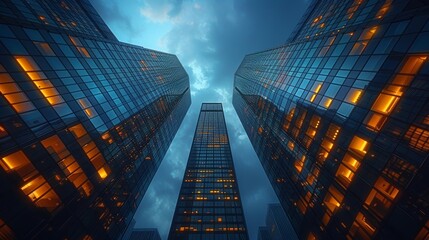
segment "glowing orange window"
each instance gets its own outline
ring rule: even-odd
[[[26,194],[31,201],[35,203],[38,207],[42,207],[48,209],[46,210],[52,211],[58,207],[62,203],[58,196],[45,179],[35,168],[34,166],[27,157],[22,151],[19,151],[8,155],[1,158],[0,164],[3,169],[7,172],[13,171],[17,173],[22,178],[23,184],[20,188],[24,194]]]
[[[86,175],[81,168],[69,151],[67,149],[61,140],[56,134],[46,139],[41,142],[42,144],[53,157],[57,162],[58,166],[61,168],[68,179],[76,188],[81,189],[86,196],[90,195],[93,188],[92,184],[88,180]]]
[[[13,108],[19,113],[29,111],[35,109],[34,105],[31,103],[25,93],[23,93],[21,89],[19,87],[10,76],[9,74],[5,73],[0,73],[0,92],[6,99]]]
[[[28,56],[15,56],[16,60],[19,64],[26,72],[29,77],[40,91],[45,98],[51,105],[55,105],[64,102],[63,98],[59,94],[50,81],[46,79],[46,77],[43,72],[37,72],[41,70],[40,69],[33,59]],[[44,78],[46,80],[40,80]]]
[[[77,124],[77,125],[70,127],[69,129],[74,135],[77,140],[86,154],[88,158],[96,170],[101,179],[105,179],[110,173],[110,169],[105,160],[103,156],[96,145],[91,139],[84,128],[81,124]]]

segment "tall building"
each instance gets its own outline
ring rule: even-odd
[[[281,204],[268,204],[266,219],[265,223],[267,227],[259,227],[258,240],[297,240],[298,238],[288,218],[282,208]]]
[[[311,3],[308,10],[285,45],[265,51],[247,55],[236,72],[233,97],[233,104],[255,149],[277,195],[297,234],[300,239],[427,239],[429,232],[429,193],[427,185],[429,181],[429,84],[427,80],[429,76],[429,6],[428,1],[410,0],[360,0],[350,1],[318,0]]]
[[[161,238],[157,229],[155,228],[145,228],[139,229],[141,228],[138,228],[134,229],[129,240],[161,240]],[[128,240],[127,238],[126,240]]]
[[[271,240],[270,232],[268,228],[269,227],[259,227],[258,229],[258,233],[257,240]]]
[[[120,42],[113,35],[87,0],[54,1],[42,0],[27,1],[17,0],[0,0],[0,182],[0,239],[119,239],[132,220],[135,211],[167,150],[190,104],[189,81],[186,73],[176,56]]]
[[[221,103],[203,103],[201,109],[189,157],[172,222],[168,239],[195,239],[213,240],[232,239],[236,240],[243,239],[248,239],[248,235],[238,187],[223,110]]]

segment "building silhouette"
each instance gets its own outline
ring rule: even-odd
[[[429,204],[427,183],[429,179],[428,159],[429,145],[429,65],[427,60],[429,53],[429,6],[426,1],[359,0],[349,1],[316,0],[311,3],[309,8],[294,32],[284,46],[248,55],[244,59],[235,74],[233,104],[284,210],[300,239],[426,239],[429,235]]]
[[[277,203],[278,204],[268,204],[266,218],[265,222],[266,226],[264,227],[259,227],[258,236],[258,240],[297,240],[298,238],[288,218],[283,210],[281,205]]]
[[[189,157],[172,222],[168,239],[203,239],[208,240],[237,239],[248,239],[248,235],[237,182],[222,105],[219,103],[203,103],[201,108]]]
[[[26,1],[0,1],[0,182],[0,239],[119,239],[132,220],[135,211],[167,150],[190,104],[189,81],[186,73],[176,56],[119,42],[87,0],[54,1],[42,0]]]

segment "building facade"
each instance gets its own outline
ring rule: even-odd
[[[0,1],[0,179],[0,239],[119,239],[132,220],[135,211],[167,150],[190,105],[189,81],[186,73],[176,56],[119,42],[111,32],[87,0],[63,1],[36,0],[32,1]]]
[[[269,228],[268,230],[268,227],[259,227],[258,230],[258,235],[257,240],[271,240]]]
[[[161,240],[161,238],[157,229],[155,228],[137,228],[135,229],[134,229],[129,240]]]
[[[279,204],[268,204],[266,219],[265,223],[267,227],[259,227],[258,236],[259,240],[297,240],[298,238],[291,224],[289,219],[286,215],[281,205]]]
[[[203,103],[201,108],[191,149],[170,230],[168,239],[178,239],[182,240],[186,239],[223,240],[231,240],[248,239],[248,235],[238,187],[223,110],[221,103]]]
[[[306,239],[427,239],[429,232],[429,194],[427,186],[429,179],[429,84],[427,80],[429,76],[429,5],[427,1],[409,0],[364,0],[346,1],[320,0],[311,3],[308,10],[285,45],[262,52],[246,55],[235,75],[233,104],[253,145],[277,195],[299,238]]]

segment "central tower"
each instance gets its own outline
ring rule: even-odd
[[[222,104],[218,103],[203,103],[201,109],[189,157],[169,235],[169,239],[248,239],[248,236],[232,158],[225,121]]]

